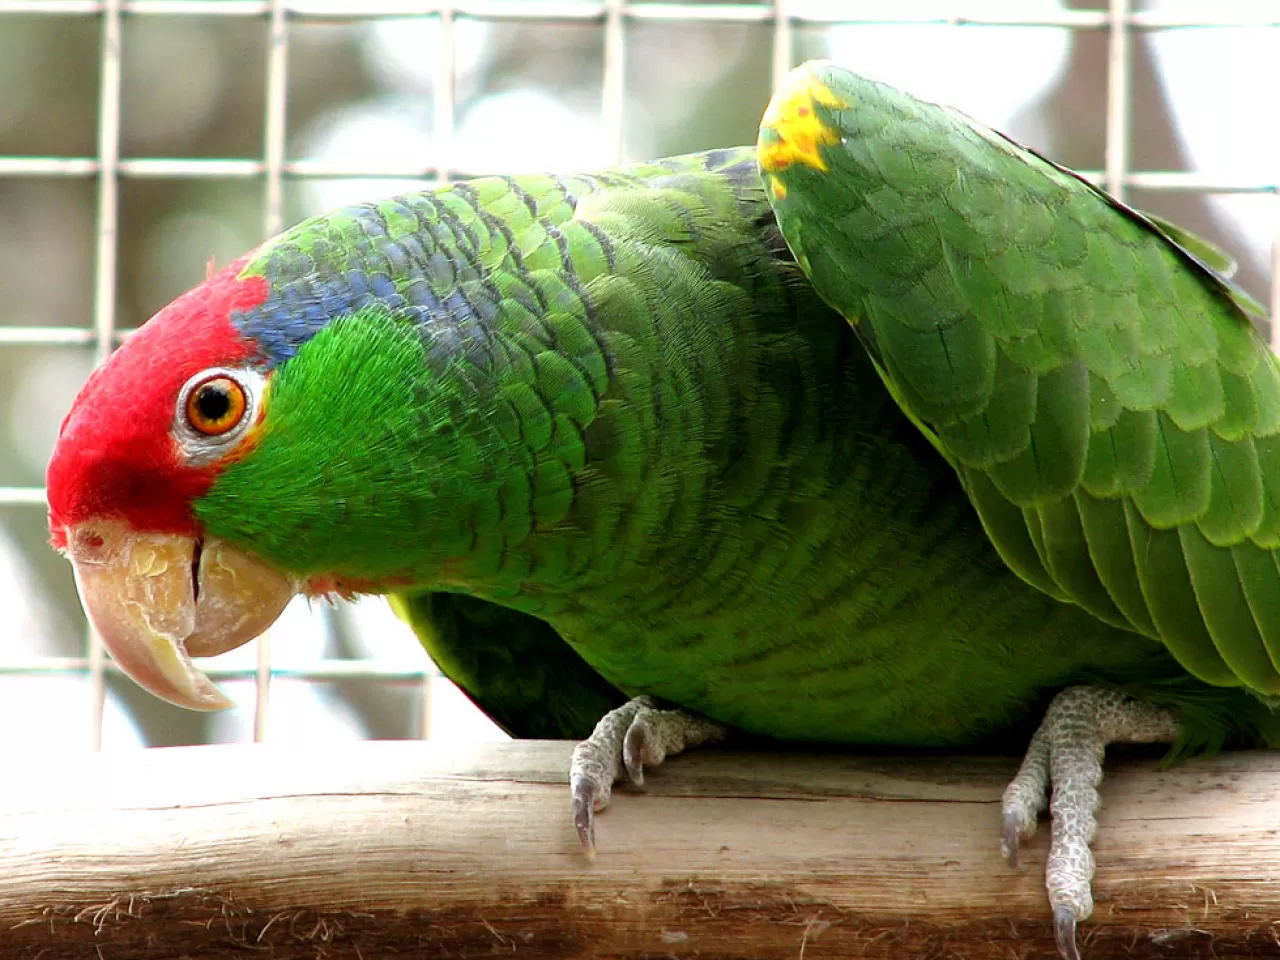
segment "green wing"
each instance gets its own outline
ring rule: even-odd
[[[586,664],[549,624],[533,616],[466,595],[424,591],[390,596],[390,602],[397,615],[410,625],[440,670],[463,690],[476,705],[508,733],[517,738],[582,739],[590,734],[596,722],[607,712],[625,702],[626,697]]]
[[[1259,306],[1215,270],[1214,248],[1120,204],[1076,175],[963,116],[827,64],[811,64],[796,71],[766,112],[758,151],[765,182],[786,239],[820,294],[849,320],[897,401],[954,465],[1003,559],[1028,582],[1105,620],[1162,639],[1189,672],[1210,683],[1280,693],[1280,385],[1277,362],[1248,319]]]

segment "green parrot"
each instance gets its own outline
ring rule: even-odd
[[[1011,858],[1043,808],[1054,755],[1055,831],[1048,883],[1064,953],[1073,954],[1075,921],[1088,915],[1091,835],[1102,744],[1115,740],[1177,740],[1182,750],[1271,741],[1272,713],[1250,690],[1185,666],[1185,651],[1163,634],[1085,601],[1036,572],[1008,523],[990,533],[992,507],[950,453],[951,432],[977,449],[980,430],[933,423],[955,373],[898,383],[884,343],[845,323],[843,292],[864,269],[880,280],[902,265],[912,238],[876,219],[910,216],[904,200],[861,216],[874,245],[836,231],[826,260],[795,239],[816,203],[855,203],[858,180],[768,164],[769,151],[844,149],[783,138],[766,146],[767,192],[750,146],[674,158],[591,175],[486,178],[359,205],[304,222],[255,249],[157,313],[89,378],[64,422],[48,471],[51,541],[70,558],[89,619],[123,670],[156,695],[198,710],[229,703],[191,661],[236,647],[265,630],[292,596],[386,594],[448,676],[514,736],[581,738],[569,774],[574,819],[585,849],[594,851],[594,819],[616,781],[685,748],[738,731],[785,741],[959,750],[1032,748],[1005,804],[1004,843]],[[956,141],[959,158],[919,168],[947,179],[981,155],[939,111],[931,158]],[[1174,290],[1209,288],[1208,272],[1175,258]],[[901,105],[886,89],[858,109],[892,119]],[[1038,221],[1045,237],[1078,224],[1046,207]],[[1076,419],[1056,410],[1026,421],[1065,430]],[[1040,393],[1045,408],[1072,400],[1065,388]],[[770,202],[777,203],[799,262],[780,233]],[[1088,291],[1090,260],[1069,289]],[[893,121],[875,135],[898,150]],[[928,298],[904,283],[911,311]],[[1259,399],[1249,430],[1264,422]]]

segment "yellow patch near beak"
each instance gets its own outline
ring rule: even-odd
[[[774,135],[772,142],[762,144],[759,150],[759,163],[766,172],[783,171],[793,163],[799,162],[825,172],[829,167],[819,152],[819,146],[837,144],[841,135],[821,121],[816,112],[816,105],[839,109],[849,106],[815,78],[805,66],[791,72],[773,97],[762,119],[762,126]]]

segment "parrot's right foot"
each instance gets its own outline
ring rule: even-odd
[[[570,772],[573,818],[582,847],[589,858],[595,855],[594,814],[608,805],[613,784],[622,779],[623,769],[635,785],[643,785],[643,765],[657,766],[668,756],[679,753],[687,748],[722,740],[728,730],[723,726],[686,710],[662,710],[651,697],[638,697],[606,714],[597,724],[589,738],[579,743],[573,751]]]
[[[1049,805],[1051,817],[1051,844],[1046,866],[1046,888],[1053,911],[1056,943],[1064,960],[1081,960],[1075,934],[1078,922],[1088,918],[1093,908],[1091,885],[1095,863],[1090,847],[1096,828],[1096,813],[1101,802],[1096,788],[1102,779],[1102,761],[1107,744],[1119,742],[1149,743],[1174,741],[1179,734],[1179,721],[1171,711],[1136,700],[1103,687],[1078,686],[1065,689],[1054,698],[1031,741],[1019,771],[1004,793],[1001,852],[1012,865],[1017,866],[1019,844],[1034,833],[1039,815]],[[1052,783],[1052,800],[1047,794]]]

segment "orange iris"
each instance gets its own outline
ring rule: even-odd
[[[220,436],[234,429],[244,417],[247,407],[247,399],[243,388],[234,380],[225,376],[216,376],[199,384],[188,393],[186,405],[186,416],[192,428],[206,436]]]

